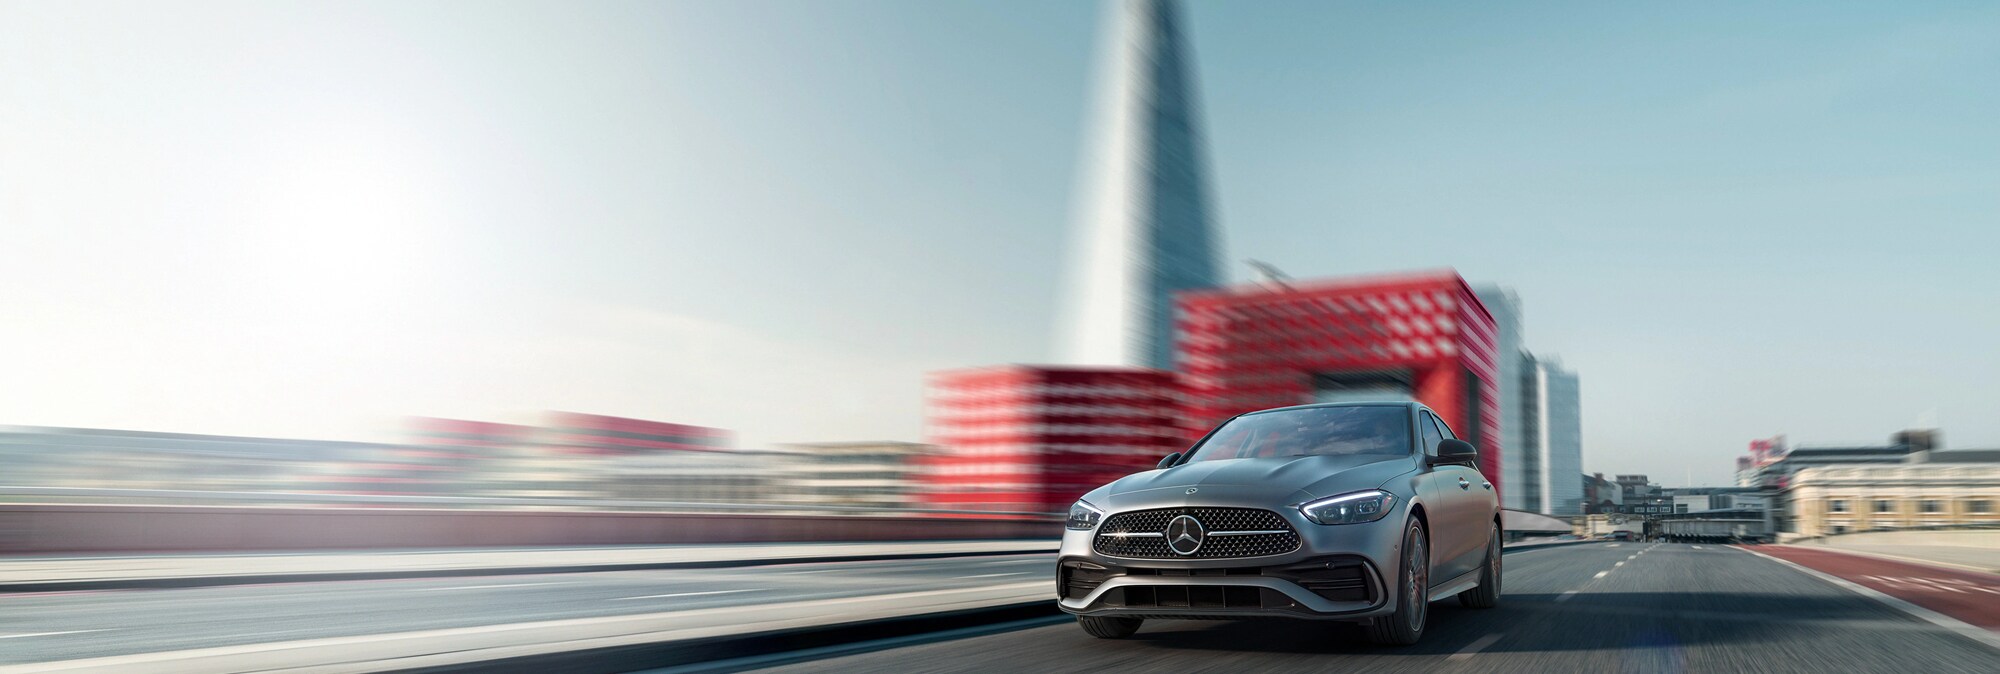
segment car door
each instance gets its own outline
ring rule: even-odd
[[[1482,544],[1485,538],[1471,529],[1470,524],[1477,515],[1478,501],[1472,491],[1478,488],[1477,475],[1462,466],[1447,464],[1430,466],[1429,492],[1426,510],[1431,531],[1431,546],[1433,558],[1434,584],[1444,583],[1474,568],[1480,560],[1477,555],[1484,547],[1469,547],[1467,537],[1475,537]],[[1444,437],[1443,427],[1429,410],[1420,412],[1418,423],[1427,459],[1437,456],[1437,445]]]
[[[1419,432],[1420,448],[1424,455],[1426,466],[1421,488],[1429,529],[1430,549],[1433,584],[1442,582],[1457,575],[1460,562],[1457,558],[1462,553],[1453,542],[1459,537],[1463,516],[1457,513],[1464,499],[1455,483],[1457,475],[1447,465],[1430,465],[1429,459],[1436,456],[1437,446],[1443,437],[1430,412],[1421,410],[1416,419]]]
[[[1452,465],[1446,467],[1448,476],[1442,481],[1456,488],[1462,508],[1455,510],[1457,529],[1460,533],[1457,542],[1463,546],[1460,555],[1454,559],[1462,565],[1458,572],[1475,571],[1483,561],[1490,534],[1490,522],[1495,511],[1496,499],[1490,482],[1474,466]],[[1433,421],[1444,439],[1457,439],[1449,426],[1440,419],[1433,417]]]

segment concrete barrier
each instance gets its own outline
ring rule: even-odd
[[[1061,523],[1049,519],[775,515],[557,511],[77,505],[0,505],[0,554],[540,546],[988,539],[1048,539],[1061,535]]]

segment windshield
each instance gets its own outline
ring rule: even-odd
[[[1189,462],[1228,459],[1320,455],[1369,455],[1402,456],[1412,451],[1407,407],[1382,405],[1302,408],[1245,415],[1231,420],[1192,452]]]

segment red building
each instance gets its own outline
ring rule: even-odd
[[[1044,512],[1063,511],[1087,490],[1154,464],[1167,454],[1184,449],[1187,442],[1177,423],[1177,393],[1173,373],[1149,369],[1010,366],[933,373],[929,383],[929,434],[942,453],[928,460],[924,473],[923,500],[929,507],[970,510]]]
[[[728,449],[733,442],[729,431],[707,427],[600,415],[564,412],[554,412],[549,415],[543,442],[557,451],[581,454],[606,455],[628,455],[670,450],[712,451]]]
[[[1275,285],[1238,286],[1179,295],[1179,359],[1188,423],[1203,429],[1241,412],[1312,402],[1367,399],[1415,399],[1433,408],[1459,436],[1480,448],[1481,472],[1501,486],[1495,323],[1483,305],[1455,271],[1349,278]]]

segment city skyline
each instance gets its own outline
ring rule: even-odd
[[[0,216],[19,258],[0,270],[0,300],[12,314],[0,332],[0,423],[346,439],[391,431],[400,415],[505,420],[540,409],[568,409],[740,429],[748,443],[920,438],[922,373],[979,362],[1049,362],[1101,9],[1086,3],[682,3],[665,6],[521,4],[518,12],[466,18],[388,3],[322,7],[4,5],[0,26],[0,77],[27,84],[0,92]],[[1995,244],[1993,91],[1963,85],[2000,66],[1994,8],[1924,5],[1804,12],[1805,5],[1746,8],[1403,8],[1266,4],[1245,12],[1194,1],[1185,7],[1231,258],[1265,259],[1301,278],[1447,266],[1521,292],[1531,341],[1584,375],[1584,470],[1723,484],[1746,441],[1785,432],[1800,444],[1873,440],[1929,414],[1953,447],[2000,445],[1992,333],[2000,278],[1977,254]]]

